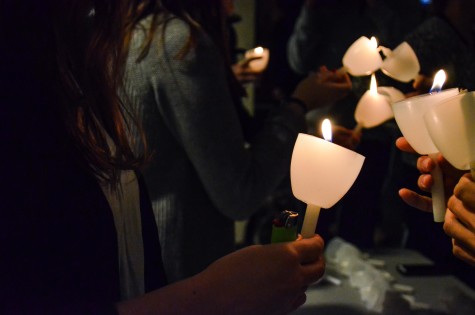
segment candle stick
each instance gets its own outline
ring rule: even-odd
[[[317,225],[321,207],[309,204],[308,203],[306,210],[304,220],[302,225],[301,234],[303,238],[308,238],[312,237],[315,233]]]
[[[443,222],[445,218],[446,206],[445,193],[444,188],[443,175],[438,162],[437,161],[437,157],[438,153],[432,153],[428,155],[434,162],[435,166],[433,170],[432,169],[431,174],[433,181],[433,185],[431,189],[434,222]]]

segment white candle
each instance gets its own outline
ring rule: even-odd
[[[431,138],[435,145],[447,161],[455,167],[461,170],[471,170],[472,176],[475,180],[475,92],[468,92],[446,99],[428,110],[424,116],[424,120]]]
[[[355,133],[359,133],[362,128],[373,128],[394,117],[390,104],[390,101],[388,96],[379,93],[378,90],[375,76],[374,73],[371,77],[370,89],[363,94],[358,103],[354,115],[357,125],[354,131]]]
[[[307,204],[307,209],[301,233],[304,238],[314,236],[320,208],[330,208],[344,196],[356,179],[361,169],[364,160],[363,156],[357,153],[323,139],[306,134],[299,134],[293,151],[290,170],[291,178],[292,191],[295,197]],[[323,130],[324,135],[329,133]]]
[[[342,62],[344,67],[347,72],[354,76],[360,76],[369,75],[374,72],[378,70],[381,66],[383,61],[379,53],[377,40],[374,36],[370,39],[364,36],[362,36],[351,45],[348,49],[343,57]]]
[[[407,42],[403,42],[397,47],[392,51],[386,48],[382,47],[381,48],[386,57],[383,62],[381,68],[382,72],[392,78],[398,80],[402,82],[409,82],[416,78],[419,73],[420,69],[420,65],[417,56],[411,46]]]
[[[436,157],[439,151],[433,142],[429,134],[424,121],[424,115],[430,108],[444,100],[459,94],[459,88],[445,90],[438,92],[430,93],[409,98],[399,102],[392,104],[394,115],[397,123],[403,135],[417,153],[429,155],[436,163]],[[445,203],[445,197],[441,171],[438,166],[431,174],[434,180],[434,184],[432,188],[432,198],[434,218],[434,222],[443,222],[446,208]],[[445,81],[445,72],[440,72],[435,76],[433,89],[440,89]]]
[[[261,47],[257,47],[253,49],[251,49],[246,51],[245,55],[245,59],[258,58],[249,62],[248,67],[249,65],[249,68],[256,72],[261,72],[265,70],[268,64],[270,55],[269,49]]]

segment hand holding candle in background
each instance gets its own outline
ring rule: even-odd
[[[434,182],[430,173],[435,169],[436,165],[435,161],[427,155],[423,155],[418,158],[417,163],[417,167],[421,174],[417,183],[419,188],[423,191],[430,192]],[[443,175],[445,196],[449,197],[453,192],[454,187],[464,172],[456,169],[446,160],[439,154],[437,161],[438,165],[442,171]],[[398,192],[403,201],[409,205],[420,210],[428,212],[432,212],[432,201],[430,197],[424,196],[406,188],[403,188]],[[417,154],[417,153],[411,146],[407,140],[403,137],[396,140],[396,146],[402,151]]]
[[[439,156],[438,162],[443,174],[446,196],[450,196],[447,204],[448,210],[445,215],[444,228],[445,233],[452,237],[452,246],[454,255],[475,267],[475,183],[472,176],[468,173],[463,176],[463,171],[458,170],[451,165],[441,156]],[[403,188],[398,192],[404,202],[413,207],[423,211],[432,212],[432,205],[431,198],[419,194],[409,189]],[[418,180],[418,185],[421,190],[429,192],[433,183],[430,173],[434,168],[435,164],[433,160],[427,156],[421,156],[418,160],[417,165],[418,169],[422,174]],[[397,148],[405,152],[416,153],[412,148],[405,138],[399,138],[396,143]]]
[[[250,83],[255,81],[261,76],[262,72],[257,72],[253,70],[253,69],[249,67],[249,63],[254,60],[261,58],[262,57],[253,57],[255,58],[245,59],[232,65],[232,70],[237,79],[241,84],[245,84]]]
[[[312,72],[303,80],[299,82],[294,91],[292,97],[298,98],[306,103],[309,110],[326,106],[344,98],[351,90],[352,84],[347,73],[336,71],[330,71],[324,65],[317,70],[319,71]]]
[[[255,47],[257,48],[250,49],[245,52],[244,59],[232,65],[232,70],[238,81],[243,84],[251,83],[255,81],[260,77],[267,67],[269,60],[270,51],[266,48],[260,47]]]
[[[269,49],[265,48],[259,46],[253,49],[248,50],[245,52],[244,59],[245,57],[244,62],[246,62],[251,70],[257,73],[263,72],[267,67],[269,61],[270,55]]]

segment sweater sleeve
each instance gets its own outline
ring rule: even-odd
[[[288,61],[290,66],[295,73],[306,75],[309,71],[309,69],[313,69],[315,60],[315,55],[318,51],[319,46],[321,46],[323,37],[322,33],[324,30],[322,23],[320,22],[321,18],[316,10],[307,9],[304,5],[295,23],[294,29],[288,41],[287,50]]]
[[[177,58],[188,40],[190,32],[189,26],[177,18],[168,24],[165,34],[163,54],[149,54],[146,62],[147,68],[157,72],[149,73],[158,103],[165,122],[185,151],[211,200],[222,213],[233,219],[245,219],[262,204],[288,173],[292,149],[298,132],[303,131],[305,126],[304,117],[284,109],[279,110],[271,115],[250,147],[246,148],[241,126],[232,100],[226,77],[223,59],[209,37],[202,33],[198,34],[196,44],[183,59]],[[159,45],[159,38],[154,42]]]

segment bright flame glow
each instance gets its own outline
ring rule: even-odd
[[[430,93],[435,92],[440,92],[442,89],[442,87],[445,82],[446,78],[446,74],[444,70],[442,69],[438,71],[434,77],[433,85],[432,86],[430,90]]]
[[[370,93],[376,95],[378,93],[377,90],[377,84],[376,79],[374,73],[373,73],[371,77],[370,89]]]
[[[322,123],[322,134],[325,140],[331,142],[332,140],[332,128],[331,123],[329,119],[324,119],[324,120]]]
[[[372,38],[371,36],[370,42],[371,48],[376,49],[377,49],[378,45],[377,39],[373,36]]]
[[[254,49],[254,53],[259,54],[257,55],[262,55],[264,51],[263,47],[257,47]]]

